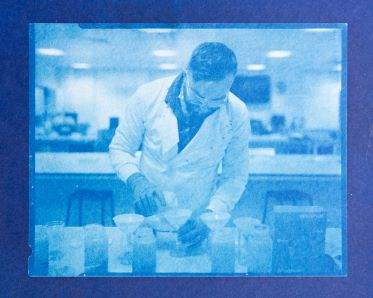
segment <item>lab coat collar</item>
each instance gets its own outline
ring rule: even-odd
[[[183,97],[183,85],[185,78],[185,73],[182,73],[175,77],[167,91],[165,98],[165,102],[167,106],[163,113],[162,118],[164,125],[162,125],[161,139],[162,147],[162,155],[164,160],[169,161],[172,159],[178,160],[187,154],[190,150],[199,146],[213,130],[215,126],[219,126],[219,119],[222,120],[222,115],[226,107],[224,106],[218,109],[206,117],[197,133],[181,152],[178,154],[178,148],[179,136],[177,119],[173,111],[170,106],[173,98],[178,97]]]

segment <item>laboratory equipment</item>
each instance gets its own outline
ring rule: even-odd
[[[138,229],[134,235],[133,240],[133,254],[132,271],[134,274],[138,273],[147,274],[156,272],[156,242],[154,234],[152,229],[143,227]]]
[[[316,206],[274,206],[275,220],[274,247],[273,257],[274,257],[273,269],[275,273],[286,274],[319,274],[325,272],[325,245],[326,223],[326,214],[322,207]]]
[[[137,214],[122,214],[114,217],[113,219],[117,227],[121,230],[124,235],[125,247],[122,258],[122,263],[127,264],[132,264],[132,259],[133,247],[132,240],[134,232],[140,227],[144,220],[144,216]]]
[[[49,262],[48,273],[51,276],[78,276],[84,272],[84,238],[81,234],[81,228],[65,228],[63,224],[56,224],[47,225]]]
[[[201,219],[213,232],[218,230],[222,228],[227,224],[229,220],[231,215],[229,213],[225,212],[205,212],[207,213],[203,213],[200,217]]]
[[[105,229],[102,225],[92,224],[84,226],[84,233],[85,255],[85,272],[88,274],[93,274],[98,275],[107,273],[108,267],[108,240]]]
[[[236,226],[238,231],[237,252],[237,256],[238,262],[240,265],[247,266],[247,254],[249,253],[246,248],[246,241],[247,235],[251,233],[251,232],[254,228],[255,225],[259,225],[260,224],[260,220],[255,218],[245,217],[241,217],[233,220],[234,225]]]
[[[171,255],[177,257],[181,257],[186,255],[187,253],[186,248],[177,238],[177,232],[182,225],[189,219],[192,214],[192,211],[188,209],[175,209],[171,208],[173,209],[169,209],[161,214],[161,215],[169,224],[172,232],[174,233],[175,245],[174,249],[171,250]]]
[[[211,247],[210,251],[211,269],[212,273],[235,273],[235,244],[236,228],[222,228],[215,231],[211,238]]]
[[[35,238],[33,250],[33,275],[40,276],[44,276],[48,275],[48,242],[47,227],[42,225],[35,225]]]
[[[268,226],[263,224],[255,224],[248,234],[246,236],[246,247],[247,255],[246,253],[247,271],[248,273],[259,274],[266,274],[271,273],[272,269],[272,239],[270,230]]]

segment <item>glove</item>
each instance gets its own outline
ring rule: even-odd
[[[135,173],[128,178],[127,183],[131,191],[134,198],[134,203],[135,213],[137,213],[147,217],[153,215],[158,212],[161,208],[167,206],[163,194],[156,187],[156,186],[149,182],[147,178],[143,175],[139,173]]]
[[[210,230],[204,222],[198,217],[194,218],[190,218],[178,231],[178,240],[187,246],[188,250],[192,251],[200,247],[204,240],[208,238]]]

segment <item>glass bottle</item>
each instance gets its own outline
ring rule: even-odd
[[[272,272],[272,240],[270,230],[267,225],[259,224],[260,225],[255,225],[248,235],[246,237],[247,264],[247,272],[257,274],[264,274]]]
[[[53,222],[47,226],[49,259],[48,274],[51,276],[78,276],[84,272],[84,240],[81,234],[83,228],[74,228],[72,227],[66,228],[63,223],[57,222],[58,223]]]
[[[105,229],[102,225],[94,224],[89,224],[84,227],[84,233],[85,255],[85,273],[89,275],[102,275],[108,272],[108,240]]]
[[[235,248],[236,228],[223,228],[213,232],[211,238],[210,261],[211,259],[211,273],[235,273]]]
[[[147,274],[156,272],[156,241],[152,229],[143,227],[145,228],[139,228],[133,238],[133,248],[132,273],[143,273]]]
[[[35,225],[35,238],[33,250],[33,272],[32,270],[33,275],[40,276],[44,276],[48,275],[48,242],[47,227],[43,225]]]

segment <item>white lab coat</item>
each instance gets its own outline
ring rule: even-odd
[[[110,158],[114,168],[121,180],[126,181],[129,176],[139,171],[163,191],[172,192],[177,199],[178,206],[195,210],[202,208],[208,208],[214,211],[230,211],[243,193],[248,177],[248,154],[249,120],[246,105],[235,96],[229,92],[227,104],[208,116],[195,136],[179,154],[178,151],[178,127],[177,120],[171,109],[165,102],[165,97],[174,77],[153,81],[140,87],[127,104],[122,118],[109,147]],[[142,144],[142,153],[138,164],[135,154]],[[222,174],[218,176],[218,168],[222,161]]]

